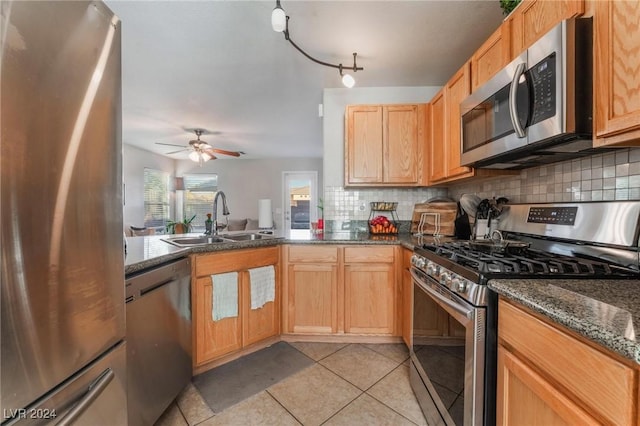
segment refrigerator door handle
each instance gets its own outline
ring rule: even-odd
[[[111,368],[107,368],[99,377],[96,381],[89,385],[88,391],[77,404],[70,409],[57,424],[59,426],[68,426],[74,423],[77,419],[100,395],[104,391],[115,376],[115,374]]]

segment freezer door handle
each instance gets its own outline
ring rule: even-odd
[[[77,404],[71,408],[57,424],[59,426],[68,426],[74,423],[77,419],[100,395],[104,391],[115,376],[115,374],[111,368],[107,368],[98,378],[98,379],[89,385],[87,392]]]

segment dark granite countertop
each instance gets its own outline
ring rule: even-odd
[[[489,281],[489,288],[508,299],[521,304],[578,333],[586,338],[640,364],[640,340],[635,328],[640,329],[640,280],[543,280],[521,279],[498,279]]]
[[[429,237],[415,237],[408,233],[403,233],[395,235],[372,235],[367,232],[338,232],[314,234],[307,230],[293,230],[286,233],[275,233],[272,238],[260,240],[214,243],[184,248],[177,247],[164,241],[170,235],[157,235],[141,237],[127,237],[127,254],[125,260],[125,274],[129,274],[153,267],[171,260],[187,256],[193,253],[202,253],[271,246],[283,244],[334,244],[399,245],[412,250],[414,246],[434,240]],[[187,234],[184,236],[198,236],[201,234]],[[234,234],[249,232],[247,231],[239,231]]]

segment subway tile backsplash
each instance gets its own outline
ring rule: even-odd
[[[519,176],[502,177],[480,182],[470,182],[449,187],[449,197],[456,199],[466,193],[474,193],[483,198],[505,196],[512,202],[554,202],[620,200],[640,200],[640,148],[626,148],[592,156],[523,170]]]
[[[369,203],[373,201],[398,201],[397,215],[401,221],[410,221],[414,204],[436,197],[447,197],[457,200],[465,193],[472,193],[484,198],[505,196],[512,203],[558,202],[618,200],[640,200],[640,148],[626,148],[609,151],[588,157],[522,170],[519,175],[473,181],[443,188],[392,189],[346,189],[342,187],[325,187],[325,220],[333,223],[333,229],[348,228],[348,223],[367,220],[370,213]]]

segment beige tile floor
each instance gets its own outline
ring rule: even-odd
[[[251,425],[350,425],[427,425],[409,384],[408,367],[408,350],[401,344],[362,345],[358,344],[290,343],[297,349],[315,361],[313,365],[275,384],[263,391],[219,413],[214,413],[207,405],[194,386],[190,384],[178,397],[157,422],[155,426],[176,426],[199,425],[205,426],[224,425],[246,426]]]

